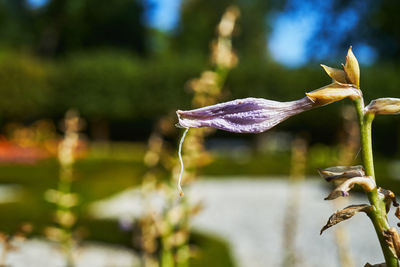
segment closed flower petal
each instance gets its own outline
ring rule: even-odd
[[[332,103],[343,99],[348,97],[352,99],[361,97],[361,92],[349,84],[344,84],[337,82],[333,82],[335,83],[330,84],[319,89],[313,91],[305,94],[309,97],[320,106]]]
[[[366,108],[366,112],[370,113],[379,114],[399,114],[400,112],[400,99],[398,98],[381,98],[371,101],[371,102]]]
[[[266,131],[288,118],[292,116],[312,108],[317,105],[309,97],[305,97],[299,100],[287,102],[281,102],[257,98],[250,98],[240,99],[218,104],[197,109],[186,111],[177,110],[177,113],[179,121],[179,125],[186,128],[197,127],[211,127],[227,131],[241,133],[260,133]]]

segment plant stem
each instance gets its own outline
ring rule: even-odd
[[[373,209],[368,214],[373,224],[380,243],[387,267],[398,267],[398,261],[395,255],[393,254],[385,240],[383,234],[383,230],[389,229],[389,225],[387,220],[385,203],[383,199],[379,197],[376,187],[373,191],[367,193],[369,201]],[[362,151],[362,160],[366,175],[371,177],[375,180],[372,146],[371,131],[371,127],[374,116],[373,114],[364,113],[364,103],[363,98],[354,100],[354,102],[359,121],[361,145]]]

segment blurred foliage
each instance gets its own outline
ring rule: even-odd
[[[65,60],[58,62],[52,77],[52,85],[57,95],[56,99],[61,99],[60,103],[56,103],[55,108],[64,110],[68,107],[74,107],[81,111],[82,115],[87,118],[125,119],[150,118],[162,115],[190,98],[182,92],[184,83],[197,72],[202,66],[192,58],[168,58],[164,60],[141,60],[129,54],[113,51],[103,51],[83,54],[73,54]]]
[[[208,66],[209,43],[215,33],[215,25],[228,4],[234,3],[240,8],[242,15],[237,28],[233,33],[233,41],[240,63],[232,72],[226,82],[230,95],[226,95],[223,100],[252,96],[281,100],[293,100],[304,96],[304,92],[317,89],[330,80],[316,64],[296,69],[288,69],[269,60],[266,47],[270,30],[268,22],[279,12],[289,12],[300,5],[311,5],[297,0],[276,1],[246,0],[222,1],[200,0],[187,0],[182,2],[179,24],[175,30],[168,32],[147,28],[143,18],[150,2],[145,1],[117,0],[111,6],[107,0],[50,0],[40,8],[33,8],[24,0],[0,0],[0,92],[2,96],[0,103],[1,121],[20,120],[25,121],[43,117],[58,119],[70,108],[77,108],[90,123],[101,121],[112,128],[110,137],[144,139],[151,129],[150,124],[166,114],[173,115],[175,110],[189,108],[191,95],[186,82]],[[308,47],[311,53],[318,54],[317,46],[334,44],[339,48],[350,40],[357,42],[373,39],[375,48],[388,52],[380,58],[390,58],[392,62],[368,67],[362,67],[361,86],[367,99],[385,96],[397,96],[400,78],[397,74],[400,67],[396,61],[399,35],[394,23],[400,6],[397,2],[388,0],[374,1],[347,1],[338,0],[316,6],[316,8],[329,5],[325,18],[309,41],[319,41]],[[342,102],[322,109],[318,112],[308,112],[282,124],[280,128],[298,131],[309,130],[313,141],[334,142],[341,122],[337,111]],[[397,150],[399,130],[385,118],[379,118],[375,125],[378,151],[391,152]],[[351,30],[339,37],[333,34],[336,23],[341,16],[354,11],[358,22],[347,27],[358,29],[360,25],[369,25],[359,30]],[[331,56],[335,56],[334,66],[343,61],[332,48]],[[322,116],[330,122],[321,127]],[[391,140],[384,145],[378,140]],[[136,126],[128,129],[127,122]]]
[[[54,92],[49,83],[50,74],[47,64],[37,58],[24,54],[20,54],[12,52],[0,53],[0,92],[1,96],[0,101],[0,113],[3,119],[13,117],[28,117],[37,116],[41,114],[51,106],[51,102],[54,96]]]
[[[106,50],[100,50],[89,53],[74,53],[62,60],[52,61],[44,61],[25,53],[19,53],[8,51],[0,54],[0,91],[3,96],[0,100],[0,113],[4,121],[19,119],[28,120],[42,116],[58,118],[70,107],[78,109],[89,122],[100,119],[116,121],[115,127],[125,127],[123,121],[152,121],[168,113],[173,114],[176,109],[188,109],[190,104],[191,94],[185,82],[194,77],[207,64],[198,57],[185,57],[167,56],[145,60],[125,52]],[[252,96],[287,101],[303,97],[305,92],[314,90],[329,82],[329,77],[317,66],[288,70],[276,64],[261,60],[257,61],[241,58],[241,64],[232,70],[232,74],[227,79],[226,86],[232,94],[224,96],[225,100]],[[318,112],[312,111],[299,115],[296,120],[287,120],[279,128],[310,132],[313,142],[325,142],[334,143],[341,122],[339,112],[340,107],[346,104],[346,100],[323,108]],[[400,83],[400,65],[384,64],[379,66],[363,67],[361,78],[361,84],[366,101],[379,97],[396,96]],[[399,145],[399,127],[393,127],[399,119],[395,116],[380,116],[374,126],[376,138],[376,147],[378,151],[392,153],[396,151]],[[321,128],[320,121],[329,118],[329,122]],[[131,133],[143,134],[147,131],[141,129]],[[136,124],[149,128],[150,124]],[[127,139],[127,135],[120,135]],[[339,66],[340,61],[335,65]]]
[[[254,0],[250,1],[242,0],[225,0],[221,1],[205,0],[187,0],[182,2],[180,22],[172,37],[171,53],[188,54],[195,54],[204,56],[208,55],[209,47],[209,43],[213,38],[215,34],[215,26],[218,22],[226,7],[233,4],[239,8],[242,14],[239,24],[233,35],[235,36],[233,46],[239,55],[254,59],[261,58],[265,59],[267,57],[266,50],[268,29],[265,18],[267,14],[282,5],[282,1],[270,0]]]
[[[142,54],[146,52],[145,42],[146,38],[146,31],[141,17],[144,9],[142,2],[137,0],[114,0],[111,6],[108,0],[50,0],[43,6],[37,9],[32,7],[24,0],[1,0],[0,5],[0,44],[21,49],[29,49],[37,52],[43,56],[54,56],[61,55],[78,50],[82,50],[101,47],[115,47]]]

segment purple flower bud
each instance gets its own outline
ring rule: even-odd
[[[218,104],[197,109],[186,111],[177,110],[177,113],[179,121],[179,125],[185,128],[200,127],[211,127],[227,131],[239,133],[260,133],[266,131],[290,117],[310,109],[317,105],[307,96],[299,100],[287,102],[281,102],[258,98],[250,98],[240,99]]]

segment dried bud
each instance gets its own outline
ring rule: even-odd
[[[396,197],[394,193],[390,190],[382,189],[384,188],[379,187],[378,190],[378,194],[381,199],[385,202],[386,208],[386,212],[389,212],[391,204],[393,204],[394,207],[399,207],[399,203],[396,201]]]
[[[361,186],[365,192],[370,192],[377,187],[374,181],[371,176],[367,176],[365,177],[356,177],[350,178],[345,181],[335,188],[325,199],[326,200],[330,200],[335,199],[341,196],[344,197],[349,195],[349,191],[353,188],[355,184],[357,184]]]
[[[398,98],[381,98],[373,100],[366,108],[365,107],[367,113],[380,114],[399,114],[400,112],[400,99]]]
[[[362,204],[360,205],[351,205],[339,211],[330,216],[326,225],[321,229],[320,234],[321,234],[327,229],[345,220],[349,219],[359,212],[364,212],[368,213],[369,211],[372,207],[366,204]]]
[[[400,207],[397,207],[395,212],[395,216],[400,220]],[[400,222],[396,224],[398,225],[399,228],[400,226]]]
[[[360,72],[358,61],[352,51],[352,47],[350,46],[348,53],[346,57],[346,64],[343,66],[345,71],[348,83],[354,84],[359,89]]]
[[[400,237],[398,233],[394,227],[392,227],[386,230],[383,230],[383,235],[387,244],[388,244],[389,248],[393,254],[396,258],[399,258],[400,254]]]
[[[361,177],[365,176],[365,172],[364,171],[363,166],[359,165],[355,166],[339,166],[331,167],[324,169],[318,169],[318,171],[321,177],[325,178],[325,180],[329,182],[333,180],[343,182],[349,178],[357,177]]]
[[[334,81],[334,82],[338,82],[343,84],[347,84],[348,82],[346,79],[346,74],[343,70],[334,68],[321,64],[321,66],[326,72]]]
[[[343,84],[338,82],[333,83],[328,85],[321,88],[305,94],[312,99],[316,104],[320,106],[332,103],[343,99],[349,97],[350,99],[361,98],[361,92],[355,88],[351,85],[347,84]]]

